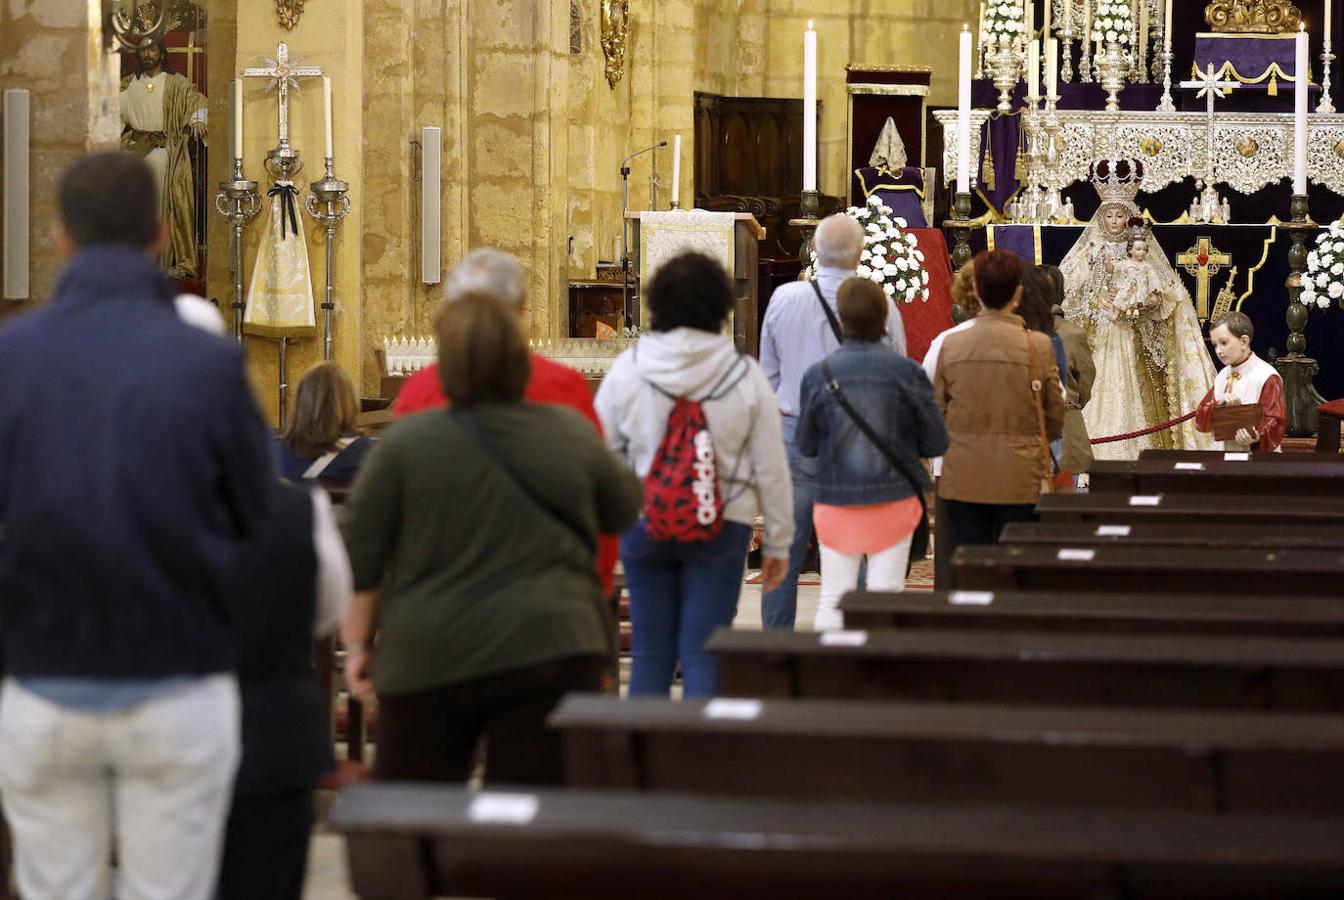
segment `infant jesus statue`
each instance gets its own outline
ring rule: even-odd
[[[1131,232],[1128,242],[1128,258],[1115,263],[1113,273],[1115,292],[1112,304],[1113,319],[1126,321],[1132,325],[1136,324],[1143,313],[1152,311],[1161,304],[1162,294],[1161,282],[1157,269],[1148,259],[1148,249],[1151,238],[1142,219],[1138,218],[1130,221]]]

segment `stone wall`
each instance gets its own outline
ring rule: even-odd
[[[0,317],[49,298],[61,266],[52,237],[57,216],[57,189],[62,172],[70,164],[92,150],[116,147],[120,129],[118,57],[103,51],[99,0],[29,0],[0,3],[0,92],[14,87],[31,90],[30,197],[30,300],[18,302],[0,301]]]

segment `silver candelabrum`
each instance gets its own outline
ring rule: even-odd
[[[1158,54],[1162,65],[1163,77],[1163,93],[1156,111],[1167,112],[1175,112],[1175,106],[1171,91],[1171,67],[1174,57],[1171,47],[1170,37],[1166,36],[1163,42],[1163,50]]]
[[[1118,93],[1125,88],[1125,79],[1129,71],[1129,57],[1119,41],[1106,42],[1104,53],[1097,59],[1097,68],[1099,80],[1107,94],[1106,110],[1111,113],[1119,110]]]
[[[1020,41],[998,41],[987,58],[993,83],[999,90],[998,111],[1003,112],[1012,111],[1011,95],[1020,79],[1025,57]]]
[[[323,360],[330,360],[332,356],[334,299],[333,288],[333,246],[337,226],[351,211],[351,202],[348,194],[349,184],[335,177],[333,157],[325,157],[325,177],[310,184],[310,193],[305,199],[305,209],[311,217],[326,227],[326,263],[324,300],[321,306],[323,313]]]
[[[258,215],[262,206],[256,181],[245,179],[243,172],[243,162],[241,158],[234,158],[232,178],[219,183],[220,193],[215,196],[215,210],[227,219],[232,228],[232,265],[234,277],[233,316],[233,331],[235,340],[241,343],[243,322],[244,302],[242,251],[242,233],[246,224]]]
[[[1323,45],[1323,51],[1320,57],[1323,69],[1322,82],[1322,97],[1316,112],[1323,114],[1331,114],[1335,112],[1335,108],[1331,99],[1331,73],[1332,63],[1335,57],[1332,51],[1332,43],[1328,35]]]
[[[1047,96],[1044,115],[1038,106],[1042,97],[1027,97],[1024,124],[1028,137],[1028,178],[1018,198],[1012,205],[1011,216],[1015,222],[1038,224],[1072,220],[1072,212],[1060,198],[1058,178],[1059,155],[1057,142],[1060,125],[1056,109],[1059,96]]]
[[[1074,75],[1072,56],[1072,46],[1073,34],[1071,28],[1066,28],[1063,32],[1059,51],[1061,55],[1061,65],[1059,79],[1065,83],[1072,83]]]

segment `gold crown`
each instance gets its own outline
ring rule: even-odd
[[[1103,203],[1110,201],[1122,201],[1133,202],[1141,186],[1144,172],[1143,162],[1132,158],[1096,159],[1090,166],[1089,177]]]

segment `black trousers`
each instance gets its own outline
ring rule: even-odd
[[[608,660],[602,655],[585,655],[505,672],[420,692],[380,697],[374,777],[379,780],[435,782],[464,782],[469,777],[478,741],[485,738],[485,779],[490,784],[561,784],[564,778],[563,749],[559,735],[547,727],[546,719],[564,695],[573,691],[600,692]]]
[[[1003,526],[1010,522],[1036,522],[1035,504],[985,504],[938,498],[939,541],[950,539],[946,546],[941,542],[937,544],[936,551],[939,558],[947,567],[946,572],[947,588],[954,588],[951,561],[957,547],[963,545],[996,545]],[[946,518],[946,530],[941,526]]]
[[[299,900],[302,896],[310,838],[314,822],[313,792],[310,788],[284,793],[234,797],[226,829],[225,843],[220,873],[219,900]]]

